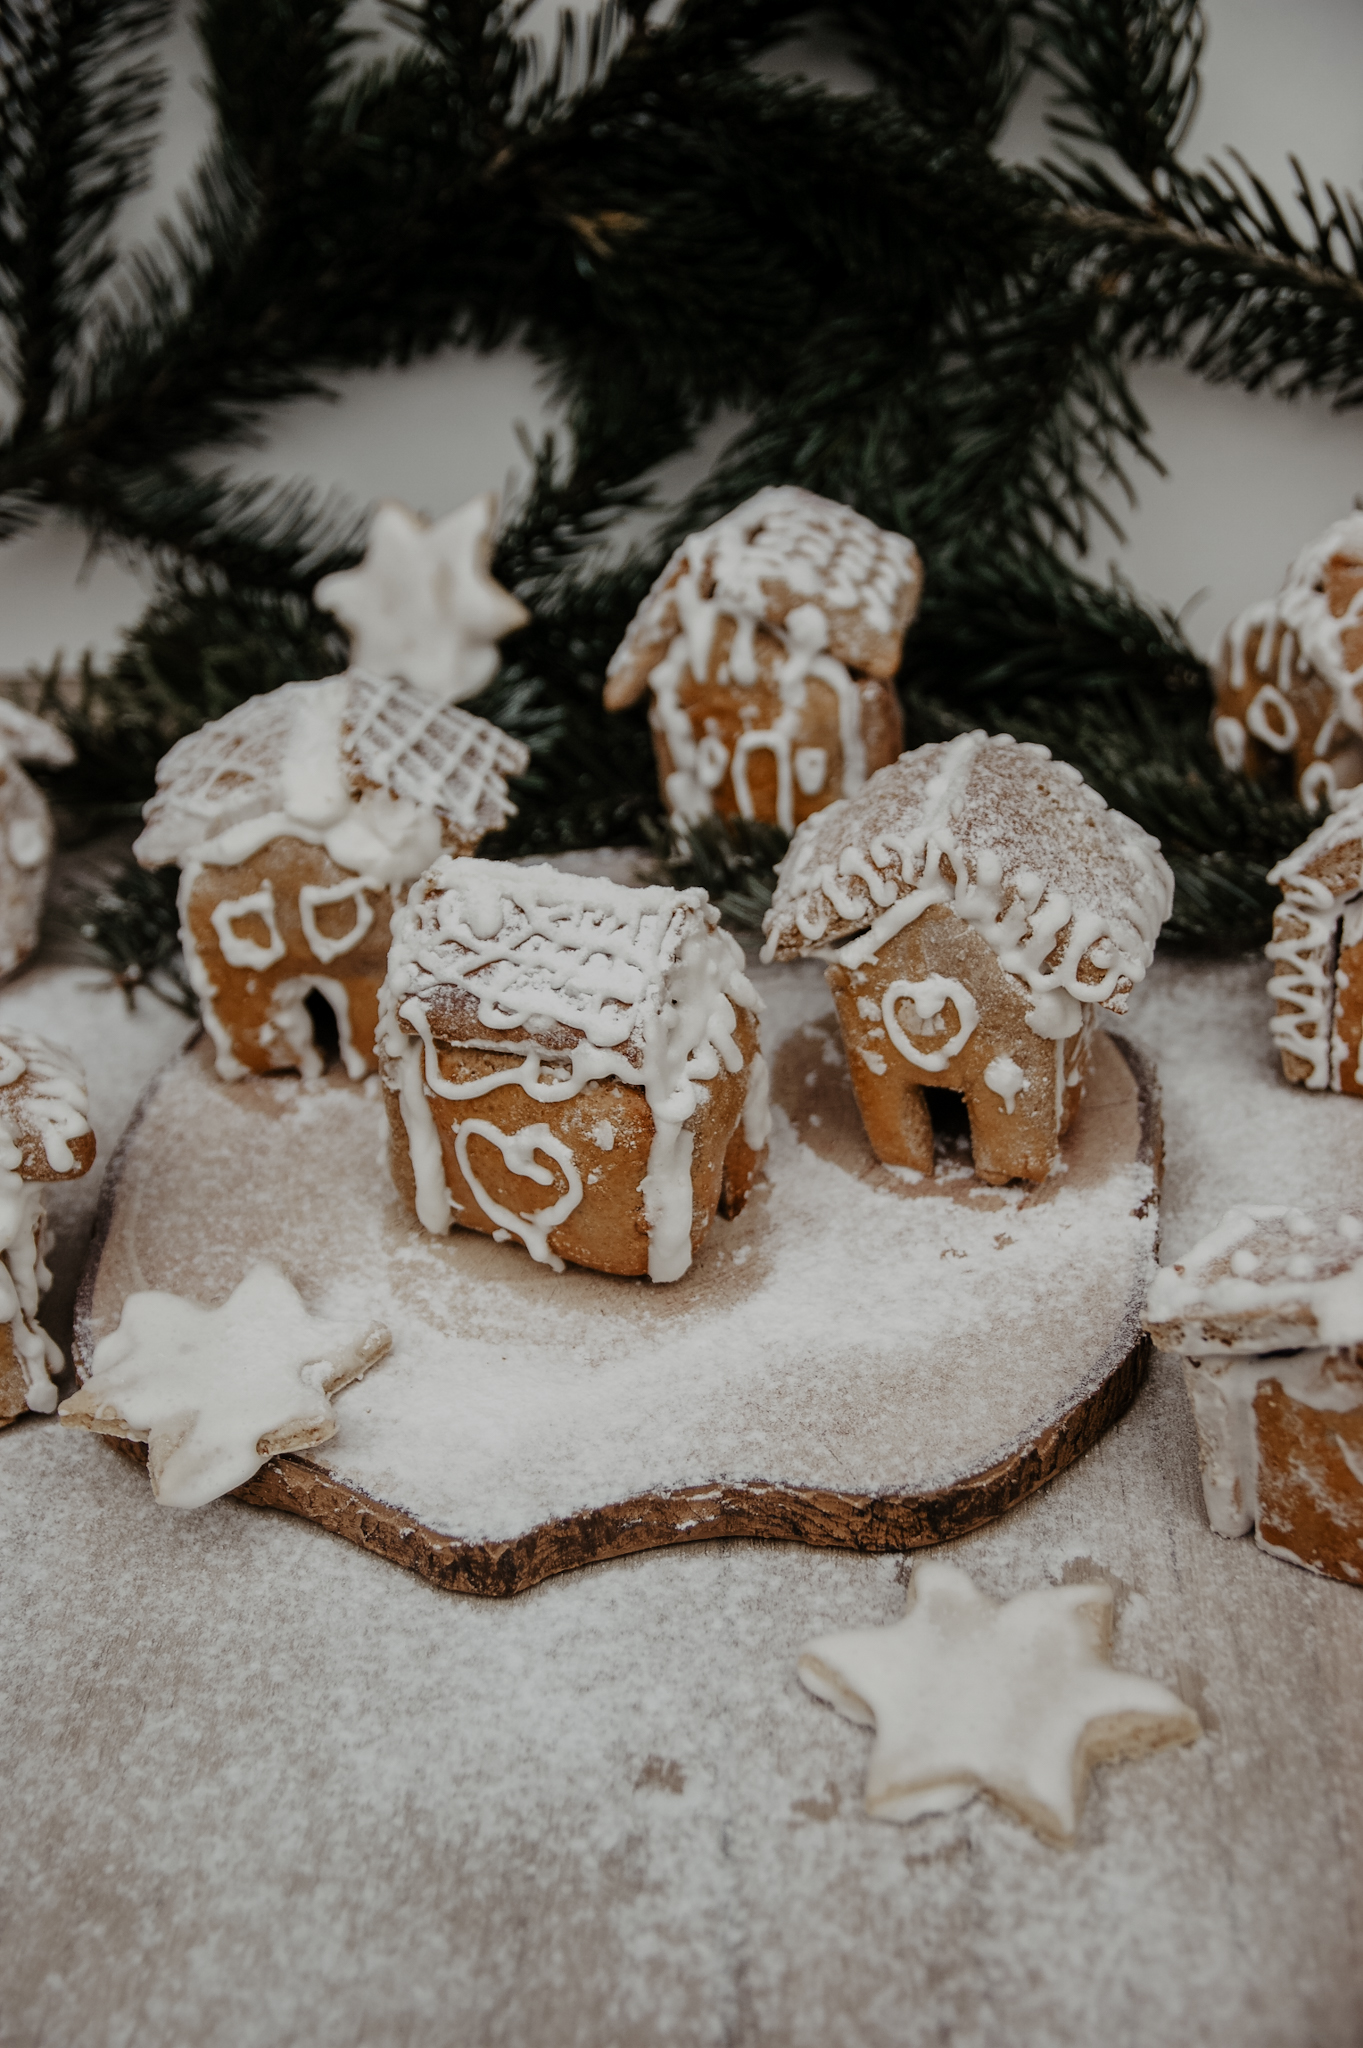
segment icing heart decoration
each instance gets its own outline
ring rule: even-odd
[[[548,1234],[568,1217],[583,1199],[583,1185],[570,1148],[543,1123],[527,1126],[514,1133],[505,1133],[486,1120],[474,1118],[458,1124],[455,1145],[458,1166],[483,1212],[500,1227],[495,1235],[499,1241],[510,1235],[521,1240],[533,1258],[561,1273],[565,1263],[548,1249]],[[553,1185],[553,1173],[534,1159],[537,1152],[556,1160],[568,1183],[565,1193],[551,1207],[515,1215],[489,1195],[469,1163],[468,1140],[476,1134],[496,1146],[510,1171],[541,1186]]]
[[[897,980],[887,987],[882,998],[881,1013],[889,1039],[905,1059],[925,1071],[941,1072],[968,1042],[978,1022],[978,1006],[969,991],[957,980],[939,975],[931,975],[918,982]],[[946,1045],[931,1051],[924,1051],[914,1045],[901,1027],[896,1014],[897,1006],[907,999],[911,1004],[921,1026],[939,1018],[948,1001],[955,1007],[959,1028]]]

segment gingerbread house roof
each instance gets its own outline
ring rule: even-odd
[[[1363,681],[1363,512],[1356,511],[1336,522],[1301,551],[1276,598],[1257,601],[1244,609],[1225,631],[1214,656],[1238,690],[1246,687],[1246,644],[1253,630],[1260,629],[1258,663],[1266,677],[1271,664],[1282,687],[1298,662],[1308,667],[1332,689],[1342,723],[1363,734],[1363,705],[1357,692]],[[1283,627],[1292,638],[1276,642],[1274,628]]]
[[[683,541],[645,598],[608,667],[605,702],[613,710],[635,702],[680,632],[693,636],[718,614],[783,630],[792,613],[812,605],[825,616],[825,651],[851,669],[888,680],[898,669],[904,633],[916,611],[922,587],[921,563],[911,540],[884,530],[852,509],[792,485],[765,488],[707,528]],[[704,666],[703,651],[697,648],[691,667]]]
[[[1287,902],[1307,912],[1327,910],[1363,892],[1363,787],[1343,792],[1335,810],[1303,843],[1277,863],[1267,876],[1270,883],[1280,887]]]
[[[1363,1221],[1349,1213],[1318,1221],[1297,1208],[1246,1205],[1228,1210],[1217,1227],[1174,1264],[1158,1270],[1150,1289],[1143,1323],[1162,1347],[1192,1356],[1257,1355],[1288,1349],[1363,1343]]]
[[[1132,986],[1142,979],[1172,905],[1173,879],[1156,841],[1085,785],[1077,769],[1053,760],[1046,748],[980,732],[919,748],[878,772],[858,795],[815,814],[801,826],[780,868],[763,958],[792,958],[851,938],[838,956],[849,966],[869,958],[929,903],[944,903],[985,937],[1004,968],[1040,998],[1056,992],[1121,1011]]]
[[[327,755],[337,761],[352,799],[377,789],[432,811],[451,827],[472,838],[501,827],[514,812],[505,778],[523,772],[530,758],[523,743],[454,704],[434,702],[411,684],[352,669],[339,677],[290,684],[247,701],[174,744],[158,766],[156,794],[145,807],[145,827],[133,850],[143,866],[154,867],[183,859],[233,827],[278,814],[305,816],[291,785],[291,762]]]
[[[8,1030],[0,1044],[0,1132],[7,1134],[20,1153],[19,1174],[24,1181],[52,1181],[78,1177],[87,1171],[94,1158],[95,1144],[89,1120],[87,1086],[82,1066],[73,1053],[29,1032]]]
[[[664,1037],[686,1060],[697,1047],[733,1030],[733,1004],[755,1010],[761,1007],[744,974],[741,948],[719,928],[718,914],[700,889],[632,888],[600,878],[566,874],[552,867],[445,857],[430,869],[395,916],[384,1011],[416,1031],[410,1005],[415,997],[434,1037],[445,1043],[501,1049],[518,1043],[562,1056],[583,1047],[610,1055],[601,1072],[619,1073],[621,1059],[643,1079],[651,1050]],[[706,955],[706,970],[679,990],[678,969],[699,940]]]

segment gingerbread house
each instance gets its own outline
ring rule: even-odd
[[[1356,512],[1332,526],[1302,551],[1277,597],[1250,605],[1225,631],[1214,656],[1213,737],[1225,766],[1258,779],[1279,770],[1288,774],[1301,803],[1310,810],[1333,802],[1339,792],[1363,782],[1363,513]]]
[[[1155,841],[1086,786],[1076,768],[1052,760],[1045,748],[978,732],[918,749],[878,773],[859,796],[806,822],[779,869],[764,959],[825,954],[854,1086],[870,1145],[883,1162],[931,1175],[935,1141],[926,1089],[947,1089],[964,1097],[976,1173],[984,1182],[1040,1181],[1057,1167],[1061,1138],[1082,1095],[1094,1019],[1099,1008],[1120,1013],[1151,960],[1159,931],[1172,906],[1173,880]]]
[[[523,744],[453,704],[433,701],[414,686],[352,670],[324,681],[291,684],[253,699],[178,742],[162,762],[135,855],[147,868],[179,863],[181,935],[187,967],[224,1079],[296,1067],[309,1076],[323,1069],[317,1029],[332,1020],[346,1073],[358,1080],[374,1069],[373,1043],[392,915],[406,886],[443,851],[466,853],[515,813],[505,781],[529,764]]]
[[[1265,950],[1276,970],[1268,985],[1276,1007],[1269,1026],[1287,1079],[1313,1089],[1363,1095],[1363,791],[1344,792],[1337,810],[1304,843],[1271,870],[1268,879],[1282,889],[1283,901],[1274,913],[1273,938]]]
[[[65,736],[48,723],[0,697],[0,976],[13,972],[32,954],[37,944],[52,850],[52,825],[46,799],[21,766],[22,761],[57,768],[70,765],[75,753]]]
[[[758,1000],[743,971],[742,954],[700,889],[635,888],[538,867],[443,857],[420,882],[395,920],[379,1037],[395,1183],[426,1230],[443,1235],[454,1224],[522,1243],[535,1259],[561,1271],[564,1260],[608,1273],[674,1281],[686,1273],[719,1207],[734,1216],[747,1197],[768,1133],[766,1073],[758,1042]]]
[[[1260,1549],[1326,1576],[1363,1585],[1363,1220],[1349,1214],[1314,1219],[1295,1207],[1245,1207],[1229,1210],[1216,1229],[1173,1265],[1160,1269],[1150,1287],[1144,1325],[1159,1345],[1182,1356],[1197,1431],[1203,1491],[1211,1528],[1227,1538],[1253,1534]]]
[[[77,1179],[89,1171],[95,1156],[83,1071],[71,1054],[32,1034],[8,1032],[0,1046],[0,1428],[27,1412],[53,1413],[59,1393],[52,1377],[64,1366],[61,1350],[37,1321],[40,1296],[51,1283],[44,1259],[46,1229],[44,1185]]]
[[[662,790],[669,813],[683,827],[714,813],[779,824],[789,834],[810,814],[860,790],[869,774],[896,757],[902,745],[902,719],[894,684],[906,630],[917,609],[922,585],[921,563],[911,540],[882,530],[854,511],[797,487],[768,487],[680,546],[643,602],[609,666],[604,703],[619,711],[651,691],[651,722]]]

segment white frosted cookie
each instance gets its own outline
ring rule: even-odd
[[[388,1353],[392,1339],[384,1326],[343,1326],[313,1317],[279,1268],[263,1261],[253,1266],[224,1304],[211,1310],[167,1292],[149,1291],[127,1296],[118,1327],[96,1346],[87,1383],[58,1410],[64,1423],[148,1443],[152,1491],[161,1504],[184,1508],[200,1507],[246,1482],[271,1456],[321,1443],[337,1433],[329,1396],[359,1377]]]
[[[867,1812],[874,1818],[904,1821],[957,1808],[983,1790],[1053,1843],[1071,1842],[1091,1765],[1195,1740],[1201,1731],[1197,1715],[1161,1683],[1111,1667],[1112,1592],[1104,1583],[1035,1588],[1002,1603],[984,1594],[959,1566],[931,1559],[914,1567],[903,1618],[894,1624],[829,1634],[808,1644],[799,1656],[799,1676],[809,1690],[876,1734],[864,1792]]]

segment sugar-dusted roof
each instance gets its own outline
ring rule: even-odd
[[[719,613],[781,629],[792,612],[813,603],[827,620],[826,651],[836,659],[875,676],[890,677],[897,667],[903,634],[917,607],[923,577],[917,551],[907,537],[881,529],[853,509],[794,486],[773,486],[764,489],[680,545],[643,602],[608,667],[607,706],[615,710],[637,699],[677,634],[693,626],[688,612],[699,599],[711,615]]]
[[[1275,865],[1266,878],[1282,889],[1286,901],[1306,910],[1326,909],[1363,891],[1363,787],[1343,792],[1333,813],[1298,846]]]
[[[429,809],[469,834],[498,828],[513,812],[504,777],[524,770],[529,754],[521,742],[455,705],[435,703],[413,686],[352,670],[340,677],[291,684],[253,698],[177,742],[158,765],[156,794],[145,808],[146,825],[134,851],[149,868],[182,859],[236,826],[291,811],[290,762],[301,737],[308,751],[327,752],[354,799],[375,788]]]
[[[1122,1010],[1131,987],[1142,979],[1172,904],[1173,880],[1156,841],[1085,785],[1077,769],[1053,760],[1045,748],[978,732],[919,748],[878,772],[859,795],[816,814],[800,828],[780,868],[763,957],[791,958],[852,937],[840,955],[849,965],[870,957],[929,902],[943,902],[982,933],[1005,969],[1039,997],[1059,989],[1076,999]]]
[[[632,1066],[640,1066],[651,1029],[675,1001],[675,979],[687,940],[706,939],[714,994],[756,1009],[737,943],[718,929],[718,916],[701,889],[632,888],[600,878],[568,874],[548,866],[445,857],[428,872],[395,917],[387,987],[395,1010],[414,995],[428,1012],[437,1036],[454,1043],[533,1043],[556,1052],[581,1044],[620,1050]]]
[[[1258,1355],[1284,1349],[1363,1343],[1363,1221],[1351,1214],[1317,1220],[1292,1207],[1244,1206],[1228,1210],[1214,1230],[1174,1263],[1158,1270],[1149,1289],[1144,1325],[1164,1348],[1195,1356]]]

